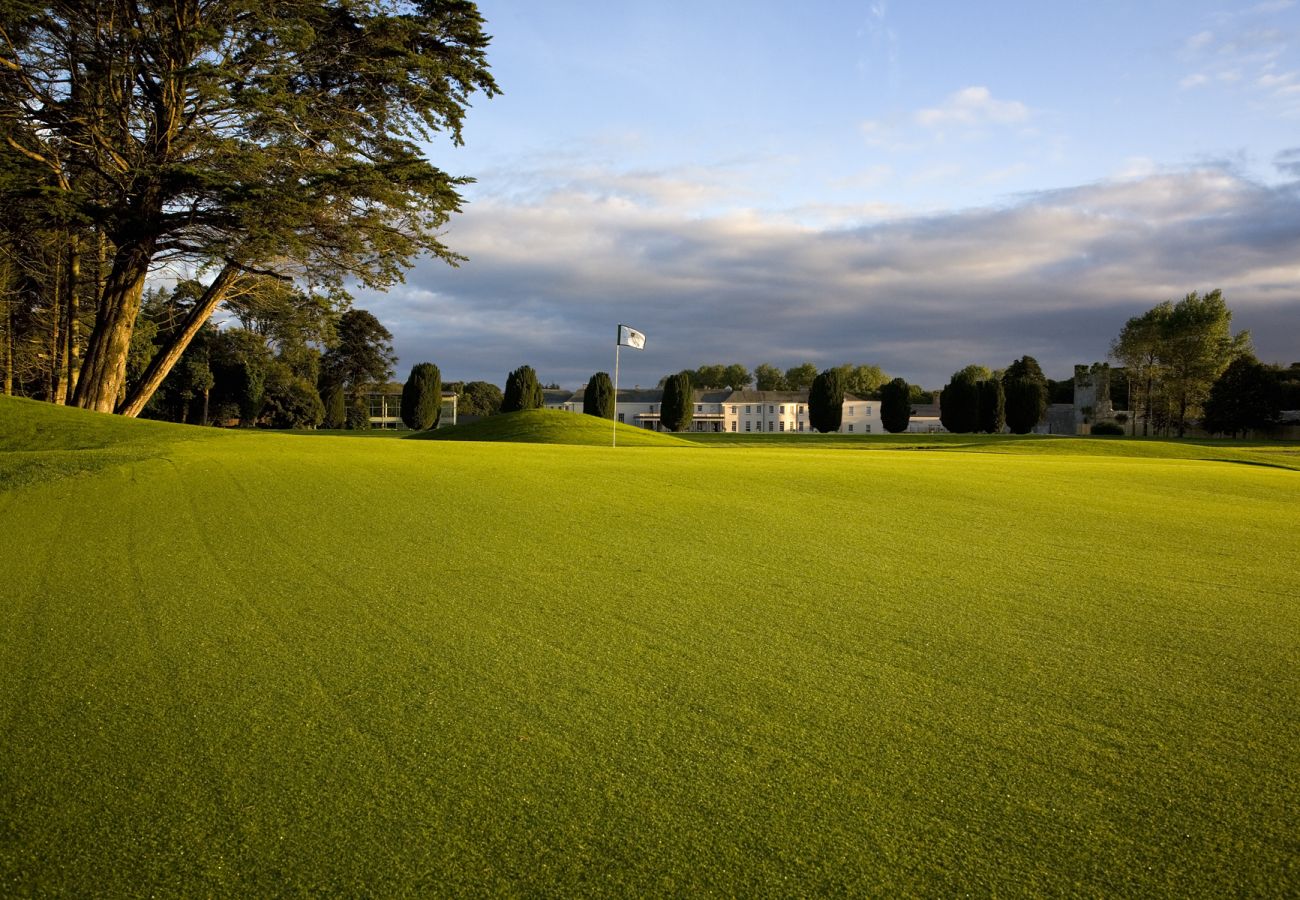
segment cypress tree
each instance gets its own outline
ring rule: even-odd
[[[977,385],[978,397],[978,431],[993,434],[1001,433],[1005,424],[1005,392],[1000,380],[995,378],[980,381]]]
[[[685,431],[689,429],[693,420],[693,388],[690,370],[686,370],[668,377],[665,382],[661,405],[661,424],[670,431]]]
[[[584,392],[583,403],[583,413],[602,418],[611,419],[615,418],[616,406],[612,381],[607,372],[597,372],[591,377]]]
[[[413,367],[402,391],[400,407],[401,418],[408,428],[419,431],[428,430],[436,425],[440,416],[442,387],[439,368],[431,363],[420,363]]]
[[[826,369],[813,379],[808,398],[810,425],[819,432],[826,433],[837,431],[842,423],[844,392],[842,371],[835,369]]]
[[[953,433],[970,433],[976,431],[979,425],[979,390],[975,378],[965,369],[954,374],[947,385],[942,389],[940,397],[940,420],[946,430]]]
[[[910,421],[911,407],[911,390],[907,382],[901,378],[896,378],[881,387],[881,417],[884,428],[891,433],[900,433],[906,431]]]
[[[531,366],[524,365],[511,372],[508,377],[501,407],[502,413],[541,408],[544,404],[544,396],[536,374]]]
[[[1028,434],[1043,417],[1048,401],[1048,384],[1037,361],[1033,357],[1025,356],[1010,365],[1002,377],[1005,394],[1005,411],[1006,423],[1012,432],[1018,434]]]

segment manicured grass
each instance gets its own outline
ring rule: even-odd
[[[1300,889],[1300,711],[1300,607],[1294,602],[1300,475],[1284,469],[1191,460],[1049,453],[852,452],[755,447],[725,451],[442,441],[319,441],[135,423],[0,399],[0,472],[14,453],[100,453],[119,428],[132,456],[0,491],[5,551],[0,610],[0,892],[9,895],[640,895],[994,894],[1157,896],[1295,895]]]
[[[1178,439],[1105,436],[1073,437],[1045,435],[921,434],[713,433],[688,433],[680,435],[684,439],[709,446],[726,448],[757,447],[792,450],[819,449],[874,450],[934,450],[965,452],[1131,457],[1158,459],[1196,459],[1280,466],[1300,470],[1300,446],[1293,442],[1271,441],[1242,441],[1227,439]]]
[[[614,441],[614,432],[617,428],[617,444],[624,446],[690,446],[681,436],[654,432],[624,424],[616,425],[610,420],[555,410],[536,409],[483,418],[471,423],[408,434],[410,439],[419,440],[531,443],[540,443],[610,447]]]

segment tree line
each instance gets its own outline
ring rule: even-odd
[[[486,61],[487,36],[475,4],[461,0],[251,4],[237,0],[184,0],[167,4],[98,0],[44,5],[0,4],[0,198],[7,212],[0,226],[0,338],[5,390],[130,416],[141,415],[195,341],[215,344],[205,355],[212,384],[196,362],[172,404],[219,390],[218,369],[232,358],[259,355],[252,337],[221,339],[205,330],[215,309],[259,292],[284,292],[286,302],[332,301],[342,317],[345,282],[378,289],[396,282],[417,255],[456,262],[461,258],[440,241],[441,228],[460,207],[464,180],[429,164],[419,145],[441,132],[459,145],[470,97],[498,93]],[[275,347],[271,397],[308,405],[312,366]],[[159,322],[146,315],[147,281],[163,267],[186,274],[186,288]]]

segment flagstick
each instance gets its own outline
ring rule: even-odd
[[[619,373],[619,355],[622,325],[619,325],[616,334],[616,361],[614,377],[614,395],[613,399],[615,408],[613,417],[612,444],[612,448],[616,448],[617,428],[617,396]]]

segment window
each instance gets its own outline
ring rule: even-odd
[[[650,404],[649,408],[649,412],[652,414],[656,412],[655,405],[656,404]]]
[[[854,407],[850,405],[847,409],[847,415],[850,416],[850,417],[854,415]]]
[[[848,423],[847,429],[850,433],[854,431],[854,426],[851,422],[849,425]]]
[[[737,413],[737,407],[735,406],[731,406],[730,409],[730,414],[732,415],[736,415]]]
[[[618,413],[618,420],[621,424],[625,422],[625,414],[623,413]]]
[[[737,432],[737,424],[734,420],[730,424],[730,432]]]
[[[783,432],[786,429],[784,428],[785,424],[784,420],[780,420],[778,424],[779,426],[779,430]]]
[[[803,422],[799,422],[798,427],[798,429],[801,433],[805,430]]]
[[[745,425],[745,429],[746,433],[751,431],[751,422],[748,420],[746,420]]]
[[[870,423],[866,423],[864,426],[864,430],[866,433],[870,433],[872,429],[872,428]]]
[[[701,404],[697,404],[696,411],[700,413],[704,412],[703,411],[703,405]]]
[[[763,422],[761,419],[756,422],[756,431],[761,432],[763,431]]]
[[[751,412],[751,406],[746,404],[745,408],[745,412],[747,415],[752,413]]]
[[[870,404],[865,407],[865,415],[870,416],[872,415],[872,408]]]
[[[775,407],[771,405],[769,405],[769,414],[771,414],[775,412]]]
[[[781,415],[782,414],[784,414],[786,410],[784,405],[783,404],[780,408]]]

